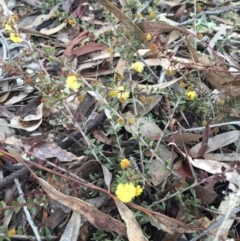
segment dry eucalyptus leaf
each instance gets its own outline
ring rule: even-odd
[[[140,227],[135,218],[132,212],[125,204],[121,202],[117,199],[114,200],[117,206],[117,207],[122,219],[125,221],[127,229],[127,233],[128,239],[130,241],[147,241],[147,238],[143,235],[141,227]]]
[[[148,119],[143,117],[137,118],[135,118],[135,116],[129,112],[128,112],[126,116],[127,121],[130,122],[131,122],[132,119],[135,119],[135,123],[131,125],[127,124],[124,126],[127,131],[133,134],[133,135],[138,133],[140,135],[144,138],[146,138],[152,140],[156,140],[157,136],[161,136],[162,135],[162,131],[159,127],[159,126],[154,123],[147,120]]]
[[[42,121],[42,119],[38,120],[30,121],[23,121],[19,116],[15,116],[17,117],[12,118],[10,123],[9,126],[13,128],[23,129],[29,132],[31,132],[35,130],[41,125]]]
[[[235,131],[231,131],[220,134],[213,137],[210,137],[208,140],[208,150],[205,152],[207,153],[211,152],[228,145],[238,140],[240,133],[240,131],[234,130]],[[191,151],[192,156],[196,156],[201,146],[201,143],[198,143],[198,144],[191,148],[190,153]]]
[[[48,158],[57,157],[60,161],[61,162],[70,162],[75,159],[76,159],[76,156],[70,152],[67,152],[67,151],[60,148],[57,144],[49,142],[43,142],[45,141],[41,142],[40,142],[35,145],[34,146],[34,150],[33,148],[32,153],[42,158]]]
[[[152,95],[148,97],[146,97],[146,101],[142,102],[136,102],[137,112],[139,114],[143,115],[143,116],[147,114],[161,101],[162,97],[161,95]],[[134,109],[134,107],[132,104],[128,106],[129,111],[133,113]],[[151,97],[152,99],[152,101],[148,101],[148,98]]]
[[[61,237],[60,241],[73,241],[78,240],[79,232],[79,230],[81,226],[81,214],[75,211],[74,211]]]
[[[0,119],[0,129],[1,127],[0,136],[0,140],[2,140],[6,138],[14,135],[15,133],[15,131],[13,129],[9,128],[8,123],[8,122],[3,119]]]
[[[121,235],[125,237],[127,236],[126,231],[126,227],[122,223],[108,215],[100,211],[96,208],[80,199],[73,197],[65,195],[58,191],[47,182],[44,180],[38,177],[36,177],[39,183],[50,198],[56,200],[66,206],[70,207],[75,211],[79,213],[85,217],[92,225],[98,229],[109,231],[114,231]]]
[[[221,173],[222,173],[222,167],[223,167],[227,170],[231,169],[230,168],[230,166],[228,164],[221,162],[213,160],[197,159],[192,160],[192,158],[189,158],[189,159],[193,166],[203,170],[212,174]],[[227,180],[232,183],[238,186],[239,188],[240,184],[240,176],[237,172],[236,170],[229,172],[225,172],[224,175],[225,175]]]
[[[170,174],[170,173],[166,168],[166,166],[162,163],[158,162],[158,160],[153,160],[153,163],[151,163],[147,164],[146,168],[148,169],[148,174],[150,175],[150,179],[151,183],[153,183],[154,186],[157,186],[167,179]]]
[[[3,104],[5,105],[11,105],[17,103],[21,101],[26,97],[32,92],[34,91],[34,88],[32,86],[28,85],[26,85],[25,87],[24,85],[24,90],[19,92],[20,93],[16,96],[11,97],[8,101]]]

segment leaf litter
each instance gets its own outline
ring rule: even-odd
[[[239,17],[240,6],[238,2],[198,2],[161,1],[161,3],[139,1],[129,8],[128,1],[114,1],[100,0],[88,2],[78,1],[21,2],[21,7],[10,1],[0,1],[1,20],[0,75],[1,131],[0,135],[1,181],[1,236],[22,239],[33,235],[27,227],[35,222],[40,236],[35,235],[37,240],[49,238],[53,240],[78,240],[79,234],[83,240],[154,240],[160,236],[165,240],[196,240],[204,236],[203,240],[226,240],[230,238],[238,239],[240,231],[236,220],[230,218],[238,215],[240,179],[239,143],[239,80]],[[115,195],[117,183],[132,182],[144,191],[129,203],[122,203]],[[74,90],[68,89],[65,83],[68,76],[73,76],[80,89]],[[26,205],[32,217],[26,216],[27,223],[16,225],[24,214],[20,211]],[[130,159],[130,166],[125,170],[120,169],[120,161],[125,158]],[[21,203],[15,185],[24,192],[27,204]],[[187,91],[194,91],[194,98],[188,98]],[[143,70],[133,67],[140,62]],[[14,179],[19,179],[21,187],[16,183]],[[99,230],[105,230],[102,238]],[[13,42],[12,35],[17,37]]]

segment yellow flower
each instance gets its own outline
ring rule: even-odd
[[[179,85],[182,89],[183,88],[186,86],[186,82],[185,84],[182,80]]]
[[[135,196],[137,196],[142,195],[140,194],[144,191],[143,190],[140,185],[137,185],[136,188]]]
[[[7,31],[12,31],[13,30],[11,25],[9,23],[5,23],[5,25],[4,26]]]
[[[130,125],[133,125],[136,121],[135,117],[131,117],[128,121]]]
[[[123,86],[118,86],[117,89],[117,97],[121,102],[121,100],[125,100],[124,102],[129,98],[130,94],[130,92],[126,91],[125,92],[125,87]]]
[[[13,228],[9,230],[8,233],[8,237],[12,237],[15,236],[16,232],[17,231]]]
[[[203,37],[203,35],[204,34],[200,33],[197,35],[199,37],[197,38],[201,40]]]
[[[122,104],[126,102],[127,98],[122,97],[120,98],[119,99],[120,103],[122,103]]]
[[[156,17],[156,16],[155,12],[150,12],[149,16],[150,14],[150,18],[152,18],[152,19]]]
[[[126,203],[132,201],[133,197],[134,198],[136,194],[136,189],[133,183],[129,182],[130,183],[121,184],[123,183],[118,184],[117,188],[115,192],[115,195],[116,193],[118,199],[123,202]]]
[[[84,100],[84,96],[83,95],[79,95],[81,96],[78,96],[78,100],[80,103]]]
[[[109,96],[113,98],[115,98],[117,95],[117,91],[116,90],[112,90],[109,92]]]
[[[218,103],[218,105],[224,105],[225,101],[221,99],[220,99]]]
[[[112,53],[113,51],[114,50],[110,47],[109,47],[106,49],[107,53]]]
[[[207,121],[205,120],[202,121],[202,126],[206,126],[207,125]]]
[[[146,100],[146,96],[145,95],[141,95],[139,98],[141,102],[145,102]]]
[[[202,6],[201,5],[197,5],[196,7],[197,13],[200,13],[202,10]]]
[[[172,69],[167,69],[165,73],[167,77],[168,76],[172,76],[176,74],[176,70]]]
[[[15,43],[19,43],[22,42],[22,39],[19,34],[15,33],[10,33],[10,37],[11,41]]]
[[[125,169],[130,166],[130,161],[127,159],[125,158],[121,160],[120,165],[122,169]]]
[[[144,64],[141,62],[136,62],[132,64],[131,67],[133,69],[137,72],[140,73],[142,72],[144,68]]]
[[[66,86],[71,89],[73,90],[77,90],[81,85],[78,81],[76,76],[73,74],[71,74],[67,77],[66,82]]]
[[[141,13],[137,13],[136,17],[137,19],[141,19],[142,18],[142,14]]]
[[[124,124],[124,119],[120,118],[118,118],[117,121],[117,123],[121,125],[122,124]]]
[[[148,97],[148,103],[153,103],[154,99],[153,97]]]
[[[69,18],[67,22],[68,22],[68,24],[72,26],[72,24],[73,26],[75,22],[74,21],[72,18]]]
[[[146,33],[146,40],[148,41],[152,40],[152,36],[149,32],[147,35]]]
[[[186,93],[186,97],[191,100],[194,100],[196,97],[196,92],[194,91],[187,91]]]

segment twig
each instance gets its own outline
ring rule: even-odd
[[[236,10],[240,9],[240,6],[232,6],[234,7],[229,7],[223,8],[219,10],[209,11],[202,12],[197,15],[192,19],[186,21],[178,24],[176,26],[180,27],[183,26],[190,24],[191,24],[195,21],[194,19],[198,18],[204,15],[208,15],[206,16],[213,15],[219,15],[219,14],[227,12]]]
[[[2,180],[0,184],[0,191],[4,190],[5,189],[14,184],[14,179],[17,179],[15,178],[22,180],[24,178],[28,177],[30,175],[30,171],[28,170],[24,167],[22,167],[22,168],[17,171],[16,171],[7,177]]]
[[[27,219],[34,233],[37,240],[37,241],[41,241],[41,238],[39,234],[37,226],[36,227],[29,212],[27,208],[27,206],[23,206],[23,209],[25,213]],[[20,198],[23,203],[26,203],[26,201],[24,197],[24,194],[20,186],[20,184],[18,180],[19,179],[14,179],[14,181],[16,185],[19,195]]]
[[[211,128],[222,126],[229,125],[240,125],[240,121],[231,121],[233,122],[228,122],[216,124],[210,125],[208,126]],[[186,129],[182,127],[181,126],[181,130],[183,133],[190,132],[199,132],[204,130],[205,128],[205,126],[201,127],[199,127]],[[180,131],[176,131],[172,133],[166,135],[166,137],[173,134],[176,134]]]
[[[234,215],[239,212],[240,212],[240,207],[235,207],[231,212],[226,215],[222,215],[219,219],[212,223],[207,229],[203,231],[198,235],[196,236],[192,239],[189,241],[197,241],[197,240],[205,235],[222,224],[224,224],[222,223],[229,219]]]
[[[3,59],[4,61],[9,59],[9,46],[6,40],[1,31],[0,32],[0,38],[1,36],[0,41],[2,43],[3,51]]]

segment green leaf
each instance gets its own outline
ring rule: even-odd
[[[18,203],[21,204],[25,203],[23,199],[20,197],[18,197],[17,200]]]
[[[51,233],[50,229],[46,227],[45,230],[46,237],[47,236],[51,236]]]
[[[36,213],[36,206],[35,206],[30,209],[30,210],[33,215],[37,214]]]
[[[21,227],[18,227],[17,232],[16,231],[17,235],[22,235],[23,233],[23,229],[22,231]]]
[[[4,211],[4,215],[5,217],[9,215],[11,212],[11,210],[7,209],[9,210],[6,210]]]

